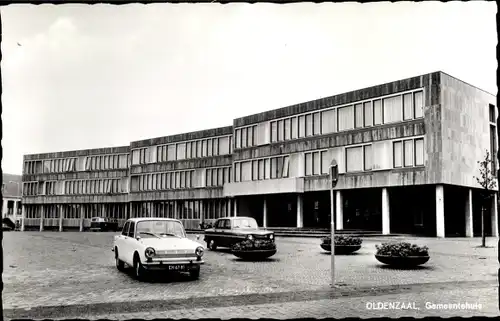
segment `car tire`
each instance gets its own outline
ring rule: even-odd
[[[217,245],[214,240],[211,240],[207,241],[207,246],[210,250],[215,251],[217,249]]]
[[[119,259],[118,256],[118,250],[115,246],[115,262],[116,266],[119,271],[124,271],[125,267],[124,269],[124,262]]]
[[[199,279],[200,273],[200,268],[198,268],[196,269],[190,270],[189,273],[191,278],[197,280],[195,279]]]
[[[146,271],[143,266],[136,254],[134,261],[134,273],[137,280],[144,280],[146,273]]]

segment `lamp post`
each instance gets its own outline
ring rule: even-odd
[[[338,178],[338,165],[335,159],[333,159],[330,165],[330,199],[331,207],[330,205],[331,213],[331,288],[335,287],[335,268],[334,270],[335,262],[335,224],[334,193],[334,189],[337,184]]]

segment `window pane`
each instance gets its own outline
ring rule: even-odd
[[[175,187],[176,189],[180,187],[180,172],[176,172],[175,175]]]
[[[170,160],[175,160],[176,154],[176,145],[174,144],[169,144],[167,148],[167,160],[172,161]]]
[[[415,118],[418,118],[423,117],[423,91],[419,91],[414,93],[414,102],[415,114]]]
[[[346,172],[362,171],[363,169],[362,162],[363,164],[363,148],[361,147],[354,147],[350,148],[346,148]]]
[[[392,97],[383,99],[383,110],[384,124],[387,123],[397,122],[402,121],[403,117],[402,112],[402,95]]]
[[[305,116],[299,116],[298,119],[298,137],[300,138],[305,137],[306,130],[305,127]]]
[[[298,136],[298,128],[297,117],[293,117],[292,119],[291,117],[291,139],[296,139]]]
[[[206,186],[210,187],[212,183],[212,169],[207,169],[206,172]]]
[[[191,154],[191,144],[192,144],[191,142],[187,142],[186,145],[186,158],[188,158],[188,159],[192,157]]]
[[[322,151],[321,154],[321,164],[322,162],[321,174],[328,174],[329,172],[329,168],[331,161],[331,159],[329,159],[329,153],[326,151]]]
[[[373,100],[374,114],[374,125],[378,125],[382,124],[383,118],[382,107],[381,100],[375,100],[374,102]]]
[[[276,142],[277,140],[277,122],[273,121],[272,123],[271,121],[271,142]]]
[[[241,131],[241,135],[242,139],[241,148],[246,148],[247,146],[247,128],[242,128]]]
[[[289,118],[287,119],[285,119],[284,124],[285,134],[284,136],[285,140],[290,140],[291,138],[291,119]]]
[[[364,170],[372,170],[373,164],[373,158],[372,145],[367,145],[365,146],[364,147]]]
[[[246,161],[241,163],[241,181],[250,181],[251,179],[251,169],[252,169],[250,161]]]
[[[258,161],[254,160],[253,162],[252,160],[252,180],[258,180]]]
[[[355,107],[355,127],[358,128],[362,127],[364,126],[363,119],[363,105],[361,104],[356,104]]]
[[[213,154],[213,141],[212,139],[208,139],[207,142],[207,156],[212,156]]]
[[[235,163],[235,182],[240,182],[241,180],[241,162],[237,162],[239,163]]]
[[[186,144],[184,143],[179,143],[181,144],[177,144],[177,160],[181,160],[185,159],[186,155]]]
[[[318,112],[313,114],[313,121],[314,131],[314,135],[320,135],[321,133],[321,114]]]
[[[335,132],[336,128],[336,124],[335,117],[336,109],[332,109],[327,111],[322,112],[322,126],[321,131],[322,129],[322,134],[325,134]]]
[[[404,115],[404,120],[408,120],[413,119],[414,115],[413,108],[413,104],[412,93],[408,94],[403,95]]]
[[[366,102],[362,105],[364,105],[364,125],[367,126],[373,126],[373,110],[371,100],[370,102]]]
[[[311,114],[309,114],[305,116],[306,118],[305,122],[306,124],[306,136],[312,136],[313,134],[313,115]]]
[[[145,178],[147,178],[147,188],[148,190],[152,190],[152,175],[146,175]]]
[[[306,153],[305,156],[305,175],[308,176],[313,174],[313,158],[312,153]]]
[[[218,180],[218,184],[219,186],[223,186],[224,182],[224,170],[223,168],[219,168],[217,172],[219,173],[217,174]]]
[[[422,139],[416,139],[415,142],[415,166],[424,165],[424,140]]]
[[[219,144],[218,142],[219,148],[219,155],[222,155],[229,154],[229,136],[225,136],[227,137],[223,137],[219,138]]]
[[[321,170],[321,162],[320,153],[318,152],[314,152],[313,155],[313,174],[315,175],[319,175]]]
[[[289,175],[289,156],[284,156],[283,160],[283,171],[282,176],[283,178],[287,178]]]
[[[413,161],[414,157],[413,152],[413,140],[405,140],[404,143],[404,166],[413,166]]]
[[[258,178],[259,180],[263,180],[264,178],[264,160],[262,159],[260,160],[258,160]]]
[[[247,146],[250,147],[254,145],[253,142],[253,137],[254,135],[253,130],[253,126],[247,128]]]
[[[192,141],[194,142],[191,142],[191,156],[192,158],[196,158],[196,141]]]
[[[156,175],[157,174],[153,174],[151,178],[152,178],[152,188],[150,189],[155,190],[157,186]]]
[[[402,153],[403,155],[402,148],[402,142],[400,141],[393,143],[393,153],[394,167],[402,167]]]
[[[271,179],[272,179],[276,178],[277,172],[277,158],[275,157],[270,159],[270,169]]]
[[[185,188],[185,179],[186,181],[185,177],[186,173],[187,172],[183,171],[179,173],[179,181],[180,179],[179,186],[181,188]]]
[[[171,180],[172,182],[171,173],[166,173],[166,181],[165,183],[166,189],[171,189],[172,187]]]
[[[271,171],[270,159],[268,158],[264,160],[265,164],[265,179],[270,179]]]
[[[340,131],[352,129],[354,128],[354,109],[352,105],[351,106],[343,107],[338,109],[338,130]]]
[[[196,157],[198,158],[202,157],[202,142],[203,141],[199,140],[197,141],[196,142],[196,150],[197,148]]]
[[[202,143],[202,148],[201,146],[202,150],[201,157],[206,157],[207,155],[207,140],[205,139],[201,141]]]
[[[284,139],[284,120],[279,120],[277,123],[278,141],[283,141]]]

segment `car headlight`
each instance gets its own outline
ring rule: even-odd
[[[154,257],[156,253],[155,252],[154,248],[150,247],[148,247],[147,249],[146,247],[145,254],[146,258],[150,258]]]
[[[272,241],[274,238],[274,234],[270,234],[269,237]]]
[[[202,257],[204,253],[204,251],[203,247],[199,246],[201,247],[197,247],[195,252],[198,257]]]
[[[252,240],[253,240],[254,236],[253,238],[253,235],[249,234],[248,236],[247,234],[247,239]]]

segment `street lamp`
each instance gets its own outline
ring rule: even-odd
[[[335,287],[335,268],[334,270],[335,262],[335,223],[334,216],[335,218],[334,199],[334,188],[336,187],[338,179],[338,165],[335,159],[333,159],[330,165],[330,199],[331,207],[330,205],[331,211],[331,284],[332,288]]]

